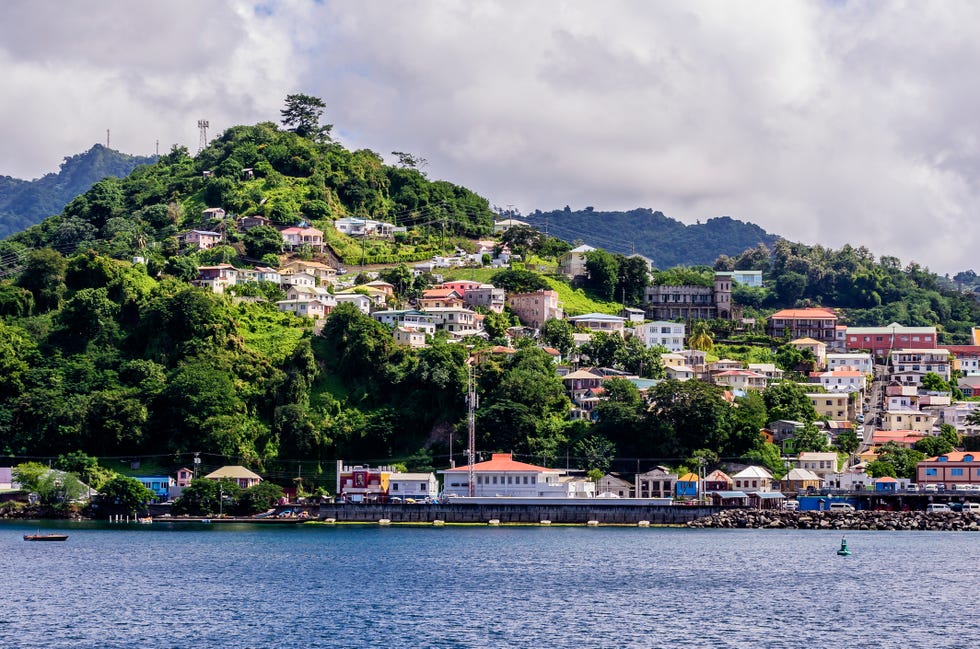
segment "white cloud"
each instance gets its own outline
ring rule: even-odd
[[[968,71],[980,65],[980,41],[974,37],[980,7],[968,2],[895,3],[563,1],[430,2],[318,3],[81,2],[77,3],[11,2],[0,4],[0,60],[6,84],[0,119],[4,129],[0,173],[29,178],[53,169],[61,157],[86,149],[112,129],[113,147],[141,155],[177,142],[197,149],[196,119],[210,118],[213,134],[234,124],[276,119],[285,94],[302,91],[323,97],[336,133],[347,146],[413,152],[430,160],[429,175],[471,187],[495,203],[529,210],[592,205],[601,210],[652,207],[689,223],[724,214],[754,222],[787,238],[836,247],[848,242],[951,272],[975,266],[971,252],[980,242],[980,231],[966,225],[979,195],[980,145],[973,116],[980,89],[969,83]]]

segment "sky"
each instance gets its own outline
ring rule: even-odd
[[[406,0],[239,2],[184,0],[4,0],[0,5],[0,64],[3,86],[0,108],[0,174],[28,180],[56,170],[64,158],[105,142],[126,154],[145,155],[179,144],[198,151],[200,118],[210,121],[209,138],[234,125],[280,120],[285,95],[301,92],[322,98],[336,139],[350,149],[369,148],[393,163],[392,151],[407,151],[427,160],[426,174],[468,187],[502,208],[627,210],[646,206],[688,224],[727,214],[794,241],[837,248],[847,243],[948,274],[979,267],[980,227],[970,226],[970,209],[980,203],[980,85],[973,80],[980,63],[980,2],[953,0],[922,2],[627,0]]]

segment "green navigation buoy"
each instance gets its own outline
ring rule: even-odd
[[[846,538],[842,537],[841,546],[837,553],[838,555],[843,556],[847,556],[851,554],[851,553],[847,545]]]

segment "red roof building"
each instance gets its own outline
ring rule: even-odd
[[[836,338],[837,316],[832,310],[824,308],[806,308],[802,309],[785,309],[772,314],[769,319],[768,326],[768,333],[775,338],[783,338],[787,336],[792,339],[801,338],[811,338],[829,345],[833,344]]]

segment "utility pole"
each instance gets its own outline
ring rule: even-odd
[[[478,398],[474,381],[472,364],[468,364],[468,394],[467,398],[468,410],[468,447],[467,451],[468,457],[468,495],[472,498],[475,494],[475,472],[474,468],[475,460],[475,411],[478,406]]]

